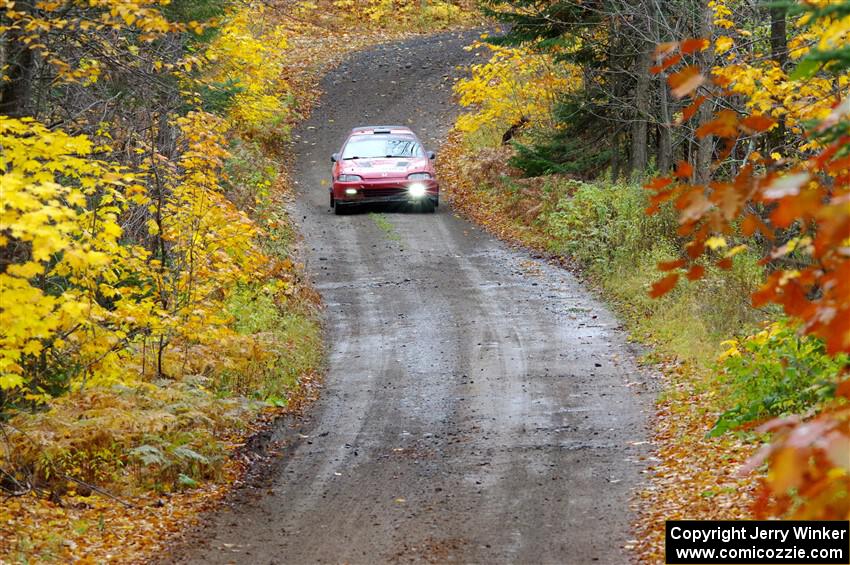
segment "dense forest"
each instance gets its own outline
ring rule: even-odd
[[[322,365],[320,299],[307,280],[286,203],[292,198],[287,149],[293,126],[308,115],[318,96],[316,81],[353,51],[408,35],[479,26],[489,29],[471,48],[484,55],[453,88],[462,109],[437,164],[454,209],[505,239],[539,250],[575,269],[613,305],[635,339],[652,347],[644,361],[666,375],[654,426],[656,453],[649,486],[637,495],[639,541],[629,546],[647,563],[661,559],[665,515],[705,518],[847,518],[850,514],[850,282],[850,1],[652,0],[486,0],[480,5],[434,1],[236,2],[228,0],[8,0],[0,10],[0,489],[0,551],[26,559],[102,556],[113,532],[102,519],[175,528],[209,499],[218,499],[248,464],[231,456],[249,435],[279,414],[313,399]],[[94,494],[97,500],[71,516],[61,504]],[[167,519],[153,510],[166,492],[177,508]],[[136,541],[133,551],[148,556],[154,541]],[[37,524],[52,519],[52,532]]]

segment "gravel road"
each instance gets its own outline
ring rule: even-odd
[[[503,244],[455,215],[443,204],[434,215],[383,208],[337,218],[327,205],[330,158],[350,128],[361,123],[409,124],[430,148],[437,149],[458,111],[451,98],[452,79],[481,57],[463,49],[477,34],[451,33],[378,47],[354,57],[324,78],[322,103],[296,134],[298,200],[295,206],[308,254],[308,269],[325,301],[328,371],[322,395],[302,419],[282,425],[276,437],[287,444],[262,485],[243,488],[221,510],[208,516],[188,547],[174,553],[168,561],[207,563],[344,563],[427,562],[621,564],[630,560],[622,546],[629,538],[629,498],[639,481],[646,419],[653,395],[614,316],[568,272]]]

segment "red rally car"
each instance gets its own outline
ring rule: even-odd
[[[439,203],[439,188],[433,163],[435,156],[434,152],[425,150],[417,137],[409,128],[402,126],[360,126],[353,129],[345,141],[340,152],[333,154],[332,185],[330,195],[330,205],[337,214],[342,214],[356,204],[378,202],[398,202],[415,204],[432,213]]]

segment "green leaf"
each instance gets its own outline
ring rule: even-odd
[[[149,445],[143,445],[129,451],[130,456],[142,462],[142,464],[146,466],[155,465],[162,465],[167,463],[167,460],[162,452],[156,447]]]
[[[178,477],[177,481],[180,486],[191,488],[195,487],[199,484],[194,479],[185,474],[181,473]]]
[[[204,465],[209,464],[209,459],[203,455],[187,447],[183,446],[175,449],[172,452],[174,455],[182,459],[190,461],[194,461]]]
[[[805,58],[799,62],[797,66],[790,75],[790,80],[798,80],[810,78],[818,71],[821,65],[819,61],[811,58]]]

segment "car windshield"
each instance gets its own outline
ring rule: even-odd
[[[407,158],[424,156],[424,150],[414,138],[407,136],[388,136],[366,135],[352,137],[348,142],[343,150],[342,159],[357,159],[370,158],[393,157]]]

